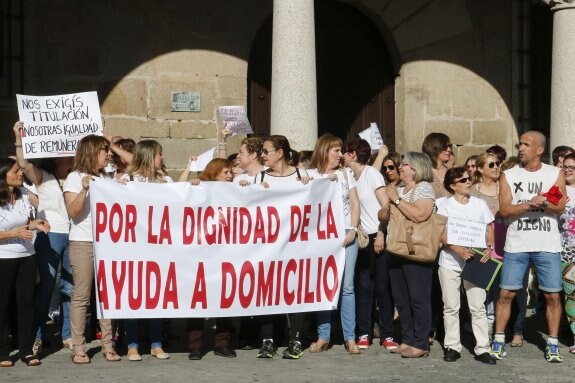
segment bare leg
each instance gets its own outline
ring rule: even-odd
[[[511,309],[511,304],[517,293],[516,291],[507,290],[502,288],[500,291],[499,296],[496,307],[496,312],[495,333],[504,333],[508,322],[510,317]]]
[[[547,306],[546,313],[546,318],[548,323],[549,333],[550,336],[557,337],[558,335],[560,323],[562,312],[562,308],[561,301],[559,293],[545,293],[544,295],[546,299]]]

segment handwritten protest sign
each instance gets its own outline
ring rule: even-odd
[[[456,218],[448,217],[447,230],[447,243],[449,244],[469,247],[486,248],[486,231],[487,225],[483,223],[475,222]]]
[[[370,145],[372,153],[376,153],[383,144],[383,139],[379,130],[378,125],[373,121],[368,128],[358,134],[360,137],[368,142]]]
[[[103,135],[103,127],[98,99],[97,92],[85,92],[65,95],[40,96],[16,95],[20,120],[24,122],[24,127],[22,131],[22,139],[24,158],[37,158],[67,156],[74,156],[78,141],[89,134]]]
[[[108,180],[98,179],[90,185],[90,193],[98,298],[98,314],[99,318],[221,317],[329,310],[337,308],[345,260],[343,242],[345,231],[342,202],[338,184],[326,179],[315,180],[306,185],[297,182],[267,189],[258,184],[245,187],[225,182],[203,182],[196,186],[186,183],[159,184],[130,182],[124,185]]]
[[[219,111],[222,119],[225,124],[226,124],[226,128],[230,130],[232,136],[238,134],[253,134],[253,130],[248,120],[244,106],[223,106],[219,107]]]

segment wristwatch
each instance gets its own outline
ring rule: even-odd
[[[401,201],[401,199],[399,198],[393,201],[391,202],[396,206],[398,206]]]

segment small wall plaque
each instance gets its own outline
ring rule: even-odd
[[[200,103],[200,92],[172,92],[171,95],[172,112],[201,112]]]

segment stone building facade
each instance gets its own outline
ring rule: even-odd
[[[534,104],[549,104],[549,94],[541,91],[535,103],[529,89],[531,71],[544,70],[549,77],[550,67],[535,68],[526,55],[531,45],[525,19],[540,4],[527,0],[315,0],[299,0],[293,3],[315,4],[315,35],[312,49],[297,41],[285,41],[285,52],[274,53],[276,63],[292,51],[304,50],[307,57],[317,56],[317,127],[300,122],[277,129],[270,125],[270,113],[281,120],[297,120],[298,112],[312,105],[306,100],[295,110],[282,106],[270,107],[272,67],[271,40],[273,18],[281,5],[293,0],[188,0],[138,1],[6,0],[14,8],[3,12],[12,22],[2,33],[22,34],[9,56],[10,66],[3,64],[1,82],[10,81],[10,86],[3,85],[0,101],[1,142],[0,150],[4,156],[11,152],[11,127],[17,116],[14,94],[49,95],[98,90],[106,133],[135,139],[152,138],[163,144],[165,161],[170,169],[180,169],[185,166],[189,154],[198,154],[216,145],[221,120],[216,108],[226,105],[245,105],[257,134],[282,133],[298,144],[296,149],[311,149],[315,143],[308,138],[299,140],[311,128],[312,136],[333,130],[344,138],[368,126],[373,119],[381,127],[385,141],[397,151],[419,150],[424,136],[433,131],[446,132],[456,147],[458,163],[496,143],[515,153],[518,134],[532,128],[549,133],[546,119],[532,120]],[[193,91],[201,93],[200,112],[171,112],[170,94],[176,91]],[[305,89],[312,81],[295,77],[293,84]],[[240,137],[232,137],[228,151],[236,151]],[[355,37],[356,25],[366,26],[366,34]],[[288,91],[289,83],[275,92]],[[540,39],[552,39],[549,31]],[[366,86],[355,88],[363,80]]]

